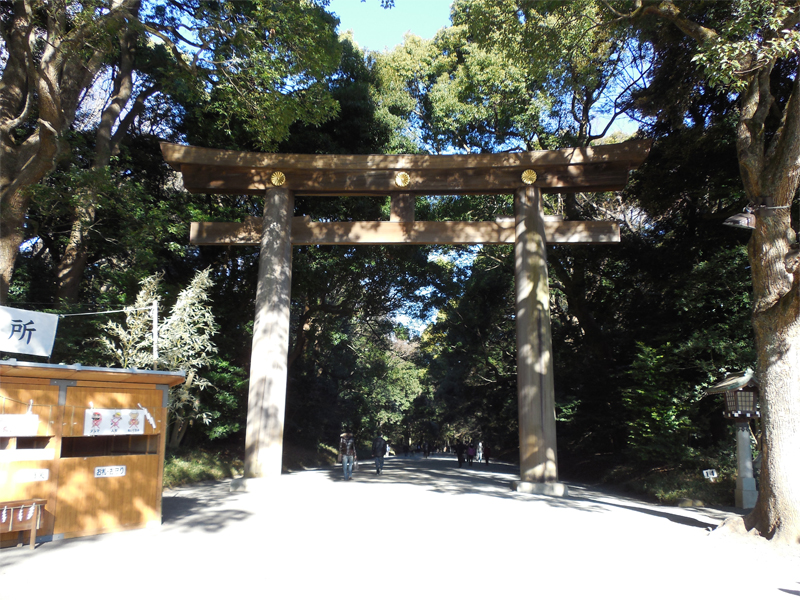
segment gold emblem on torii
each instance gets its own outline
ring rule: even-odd
[[[534,184],[537,179],[537,175],[536,171],[531,169],[527,169],[522,173],[521,178],[522,182],[526,184],[526,185],[530,185]]]

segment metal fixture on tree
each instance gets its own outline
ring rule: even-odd
[[[758,494],[755,480],[753,476],[752,453],[750,443],[749,421],[760,417],[758,406],[759,389],[757,381],[752,370],[730,374],[721,382],[710,388],[706,393],[710,395],[715,394],[724,394],[725,400],[724,417],[735,421],[737,425],[737,470],[736,503],[737,507],[749,509],[754,507]]]
[[[755,229],[756,215],[752,213],[751,208],[746,207],[743,212],[734,215],[726,219],[723,224],[728,226],[750,230]]]
[[[775,206],[773,197],[769,196],[761,196],[756,198],[754,202],[744,208],[743,212],[735,214],[724,221],[723,224],[728,226],[750,230],[755,229],[759,211],[785,209],[790,208],[790,206]]]

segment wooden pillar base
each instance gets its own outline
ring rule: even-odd
[[[229,492],[259,492],[273,490],[280,480],[280,476],[275,474],[262,477],[243,477],[233,479],[230,484]]]
[[[543,483],[524,481],[512,481],[511,489],[518,492],[555,497],[568,497],[568,488],[565,484],[556,482],[547,483]]]

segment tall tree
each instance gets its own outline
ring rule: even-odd
[[[632,24],[659,52],[675,44],[689,45],[694,61],[704,68],[706,82],[725,94],[734,94],[738,100],[736,143],[741,180],[750,208],[756,215],[756,224],[748,245],[754,295],[753,319],[763,415],[763,454],[759,496],[755,509],[744,518],[745,527],[773,540],[800,544],[800,474],[795,466],[800,462],[800,412],[796,398],[800,397],[800,254],[790,212],[800,181],[800,78],[798,52],[800,45],[800,7],[794,1],[744,0],[728,3],[684,2],[637,0],[633,2],[604,2],[611,20]],[[662,76],[674,66],[657,61]]]
[[[235,2],[176,1],[149,4],[136,0],[92,0],[87,2],[28,0],[16,0],[0,3],[0,36],[7,59],[0,80],[0,302],[5,303],[24,229],[29,200],[28,188],[52,170],[61,153],[69,150],[66,137],[80,110],[91,110],[91,102],[101,105],[93,168],[102,170],[130,124],[146,104],[161,94],[208,105],[207,113],[223,130],[237,123],[253,136],[255,145],[267,150],[286,137],[290,124],[298,119],[320,123],[336,111],[335,103],[326,95],[319,80],[335,67],[339,52],[334,29],[336,19],[323,10],[324,0],[285,3],[279,0]],[[82,236],[93,218],[93,195],[87,191],[76,205],[71,242],[59,268],[64,297],[72,298],[82,263]],[[105,77],[113,83],[103,98],[99,79]]]

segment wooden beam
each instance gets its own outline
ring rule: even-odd
[[[395,179],[399,171],[382,169],[370,170],[317,170],[312,172],[290,169],[281,170],[286,180],[280,187],[291,189],[299,195],[339,196],[343,195],[362,196],[383,196],[395,194],[426,195],[513,193],[522,183],[523,167],[512,168],[481,168],[410,170],[406,172],[409,178],[407,185],[400,187]],[[630,166],[626,164],[599,163],[593,164],[559,165],[537,173],[536,186],[541,188],[543,193],[557,193],[611,191],[622,189],[626,184]],[[197,165],[183,165],[181,169],[184,187],[194,193],[242,194],[261,195],[267,190],[275,187],[271,180],[274,170],[259,168],[228,167],[224,169]]]
[[[444,170],[486,168],[530,168],[589,163],[617,163],[629,165],[632,169],[646,158],[652,142],[648,140],[632,140],[623,143],[588,147],[541,151],[488,154],[441,155],[315,155],[262,153],[212,149],[167,143],[161,143],[161,149],[166,162],[176,169],[180,169],[182,165],[199,165],[211,167],[218,171],[233,167],[287,171],[294,170],[318,171],[323,170]]]
[[[395,222],[377,221],[355,222],[312,222],[306,217],[293,217],[291,245],[351,245],[384,244],[448,245],[457,244],[512,244],[515,239],[514,220],[500,219],[494,222],[463,222],[453,221],[431,222]],[[620,241],[619,225],[613,222],[593,221],[546,221],[544,226],[547,244],[598,244],[615,243]],[[228,223],[194,222],[191,226],[190,243],[197,245],[259,245],[261,237],[261,219],[252,218],[242,223]]]

